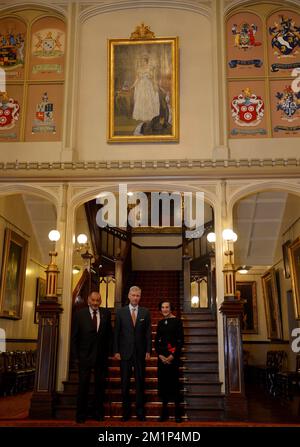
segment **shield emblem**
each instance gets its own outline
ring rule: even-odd
[[[264,115],[264,103],[261,97],[251,92],[249,88],[246,88],[241,95],[235,96],[231,102],[231,110],[232,116],[236,124],[243,126],[255,126],[260,123]]]
[[[44,121],[44,112],[36,112],[36,118],[40,121]]]
[[[243,104],[239,104],[239,114],[238,112],[239,118],[242,122],[249,123],[257,120],[257,114],[256,107],[252,104],[247,104],[249,105]]]
[[[272,46],[274,46],[279,50],[281,54],[287,55],[291,54],[294,50],[299,44],[299,40],[297,36],[291,32],[289,30],[289,32],[282,34],[281,33],[277,36],[272,39]]]
[[[4,102],[0,103],[0,129],[8,129],[14,127],[16,121],[18,120],[19,116],[19,111],[20,107],[17,101],[16,102],[13,98],[9,98],[9,100]]]
[[[45,53],[49,53],[52,52],[55,46],[55,42],[54,42],[53,38],[45,38],[43,42],[43,48]]]
[[[2,128],[10,125],[13,119],[12,116],[12,112],[11,110],[7,108],[3,110],[1,107],[0,112],[0,127],[2,127]]]

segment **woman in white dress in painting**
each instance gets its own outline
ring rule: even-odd
[[[150,63],[149,55],[143,55],[138,62],[136,79],[133,85],[134,91],[134,97],[133,120],[149,121],[156,116],[158,116],[160,111],[160,106],[158,86],[155,77],[155,66]]]

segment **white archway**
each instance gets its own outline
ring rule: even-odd
[[[36,184],[30,183],[5,183],[0,185],[0,195],[23,194],[31,194],[48,200],[55,205],[56,209],[58,208],[59,204],[60,195],[58,192],[60,188],[59,186],[50,187],[46,187]]]
[[[250,183],[245,184],[244,181],[240,188],[237,188],[236,183],[234,191],[230,195],[230,182],[228,183],[229,191],[227,200],[227,204],[228,214],[232,216],[233,209],[236,203],[242,199],[248,196],[259,192],[268,191],[280,191],[289,193],[297,195],[300,195],[300,185],[298,181],[278,180],[270,180],[268,181],[257,181],[254,183]]]

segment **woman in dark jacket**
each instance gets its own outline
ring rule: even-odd
[[[157,331],[155,339],[155,349],[158,356],[158,390],[159,396],[162,401],[162,409],[160,421],[165,421],[168,417],[168,401],[175,401],[175,418],[176,422],[181,422],[180,395],[179,370],[179,366],[181,351],[183,344],[183,330],[182,321],[174,316],[172,312],[172,304],[168,301],[163,301],[158,305],[164,319],[158,321]]]

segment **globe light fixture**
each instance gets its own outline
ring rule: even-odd
[[[236,241],[238,237],[236,233],[231,229],[224,229],[222,233],[222,236],[225,241],[227,241],[236,242]]]
[[[237,272],[240,274],[247,274],[249,270],[252,267],[245,265],[243,265],[237,268]]]
[[[211,232],[207,234],[207,241],[210,243],[215,243],[216,241],[216,234],[213,232]]]
[[[192,307],[198,307],[199,303],[199,297],[195,295],[191,298],[191,303]]]
[[[77,242],[81,245],[86,244],[88,239],[86,234],[82,233],[78,235],[77,238]]]
[[[52,242],[57,242],[60,238],[60,232],[57,230],[51,230],[48,235],[49,240]]]

